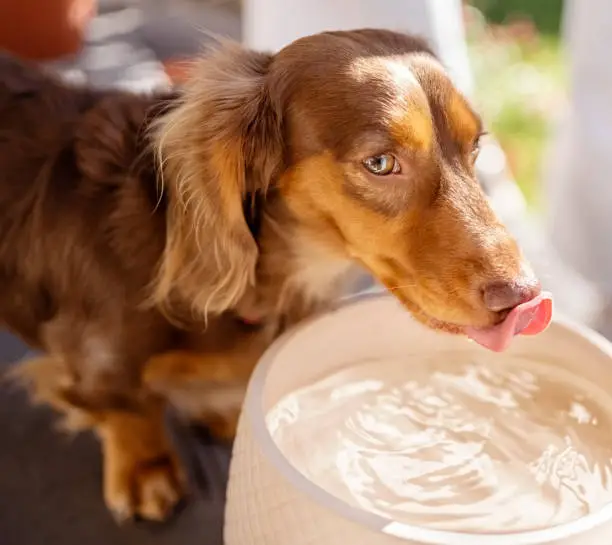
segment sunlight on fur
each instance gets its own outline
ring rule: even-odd
[[[243,214],[243,202],[247,193],[266,188],[266,181],[259,187],[247,187],[246,170],[258,165],[247,164],[250,133],[265,100],[264,73],[270,57],[245,51],[235,45],[223,44],[223,48],[202,59],[193,69],[193,76],[186,86],[178,106],[155,122],[152,128],[161,175],[162,189],[171,193],[167,222],[167,243],[154,288],[153,300],[168,310],[174,297],[191,302],[194,310],[203,315],[221,312],[237,303],[249,285],[254,283],[258,251]],[[263,159],[261,179],[267,179],[275,167],[274,160]],[[271,152],[265,149],[260,155],[267,158]]]

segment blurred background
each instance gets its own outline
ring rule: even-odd
[[[560,33],[564,0],[473,0],[463,6],[471,64],[474,72],[476,100],[491,130],[495,134],[506,154],[510,168],[530,207],[542,207],[541,182],[544,156],[555,121],[561,114],[565,104],[567,85],[567,74]]]

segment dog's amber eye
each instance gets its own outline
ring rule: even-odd
[[[400,172],[400,164],[394,156],[389,154],[382,154],[367,158],[363,163],[366,169],[373,174],[380,176],[385,176],[391,174],[395,174]]]

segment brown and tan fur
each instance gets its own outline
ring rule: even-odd
[[[276,55],[254,53],[228,43],[196,64],[184,90],[168,96],[143,96],[70,88],[8,57],[0,62],[0,322],[48,355],[25,366],[21,374],[37,397],[66,414],[72,426],[94,427],[104,452],[104,494],[107,505],[119,517],[165,518],[183,492],[181,472],[163,427],[162,412],[168,399],[191,417],[205,420],[220,436],[231,437],[244,386],[259,355],[281,329],[330,304],[350,279],[355,265],[365,268],[389,288],[417,318],[433,327],[456,333],[461,325],[484,326],[498,322],[504,315],[484,307],[481,287],[489,282],[531,283],[518,247],[492,213],[474,177],[473,162],[482,123],[420,40],[386,31],[366,30],[318,35],[299,40]],[[402,172],[381,179],[364,169],[364,158],[392,152],[402,164]],[[245,325],[237,316],[259,321],[259,326]]]

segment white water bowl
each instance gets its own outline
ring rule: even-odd
[[[239,425],[230,472],[225,525],[225,545],[549,545],[609,545],[612,540],[612,504],[575,521],[546,529],[527,532],[489,535],[439,531],[395,522],[352,506],[329,494],[294,468],[277,447],[268,431],[265,420],[267,412],[285,395],[315,382],[348,363],[368,359],[396,359],[458,349],[482,353],[483,349],[464,338],[434,332],[415,322],[393,297],[383,295],[370,295],[353,299],[334,311],[307,322],[282,336],[263,357],[252,377]],[[556,319],[543,334],[532,337],[517,337],[506,354],[490,357],[522,356],[554,363],[591,381],[612,394],[612,345],[590,330]]]

